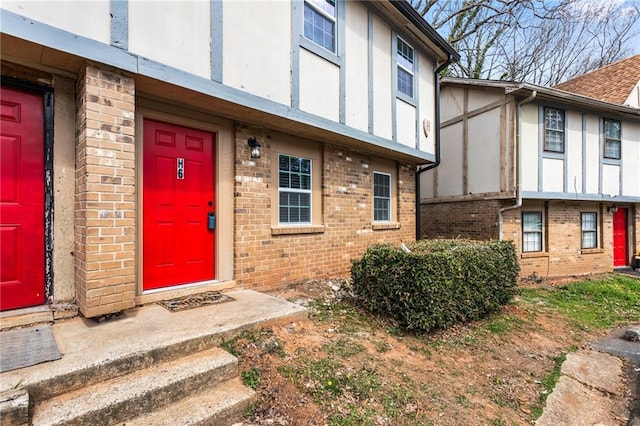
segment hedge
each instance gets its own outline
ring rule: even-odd
[[[394,318],[399,324],[407,329],[430,331],[449,327],[457,323],[480,319],[496,312],[514,296],[518,282],[519,268],[514,244],[509,241],[494,241],[484,242],[457,240],[422,240],[409,244],[410,253],[388,244],[380,244],[369,247],[361,259],[353,259],[351,271],[353,290],[364,305],[371,312]]]

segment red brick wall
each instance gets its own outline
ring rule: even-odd
[[[310,279],[334,277],[348,277],[350,273],[350,259],[361,255],[368,245],[379,242],[398,243],[415,240],[415,190],[414,165],[396,164],[398,178],[393,177],[393,191],[398,196],[394,206],[397,216],[397,222],[390,226],[372,225],[372,178],[374,157],[337,146],[321,145],[322,164],[313,163],[313,167],[321,167],[322,215],[321,225],[302,228],[300,233],[290,233],[272,229],[271,209],[278,209],[278,200],[272,196],[272,185],[278,185],[277,176],[272,176],[271,161],[277,161],[277,152],[273,149],[267,132],[254,129],[238,128],[236,135],[235,208],[235,278],[239,285],[263,291],[281,287],[293,282]],[[262,145],[262,157],[255,160],[250,159],[246,138],[257,135]]]

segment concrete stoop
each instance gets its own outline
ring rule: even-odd
[[[219,348],[221,341],[252,327],[267,325],[274,322],[291,322],[307,318],[306,308],[264,294],[244,290],[229,293],[235,300],[231,302],[173,313],[157,305],[144,306],[124,313],[120,319],[101,324],[78,318],[54,324],[53,333],[62,355],[62,359],[0,374],[0,423],[4,426],[32,424],[36,425],[231,425],[239,422],[256,397],[255,392],[240,382],[237,358]]]

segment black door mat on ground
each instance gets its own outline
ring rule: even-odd
[[[231,301],[234,299],[219,292],[213,291],[181,297],[173,299],[157,302],[160,305],[173,312],[215,304]]]
[[[4,331],[0,332],[0,372],[8,371],[26,367],[48,361],[60,359],[61,355],[58,349],[52,332],[51,325],[48,324],[31,327]]]

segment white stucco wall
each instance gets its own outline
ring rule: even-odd
[[[567,112],[568,119],[567,140],[566,147],[568,180],[567,181],[568,187],[565,189],[570,193],[582,193],[582,142],[583,138],[582,125],[582,114],[575,112]]]
[[[391,139],[392,135],[392,122],[391,118],[392,112],[392,66],[391,49],[392,45],[390,28],[383,21],[374,16],[373,22],[374,26],[373,49],[373,104],[374,114],[373,131],[375,135],[386,138]]]
[[[416,147],[416,108],[413,106],[399,99],[396,99],[396,118],[397,122],[396,125],[397,139],[399,143],[414,148]]]
[[[468,120],[468,133],[469,137],[468,148],[468,191],[472,194],[476,194],[488,192],[500,192],[500,109],[494,109],[478,116],[472,117]]]
[[[419,54],[419,99],[420,117],[418,117],[419,123],[419,130],[418,134],[419,140],[419,149],[422,151],[435,154],[435,98],[435,74],[434,76],[435,67],[434,63],[422,54]],[[425,120],[428,120],[429,132],[427,137],[423,129]]]
[[[129,50],[143,56],[205,78],[211,78],[211,17],[210,2],[204,1],[192,2],[170,1],[130,1],[129,6]]]
[[[449,196],[462,194],[463,188],[463,174],[462,170],[463,164],[463,155],[462,142],[463,126],[461,122],[441,130],[441,153],[443,160],[443,164],[437,168],[438,177],[437,196]]]
[[[542,167],[542,190],[545,192],[563,192],[564,188],[564,161],[557,159],[543,158]]]
[[[3,0],[0,5],[4,9],[50,25],[57,28],[108,44],[110,43],[111,37],[110,0],[78,1],[9,1]]]
[[[585,192],[591,194],[597,194],[599,191],[599,178],[600,174],[599,170],[600,158],[600,146],[599,123],[599,117],[592,115],[587,115],[586,132],[586,148],[585,175],[586,185]]]
[[[335,121],[339,121],[339,81],[340,75],[338,66],[304,49],[300,49],[300,109],[307,112]]]
[[[345,27],[345,49],[347,53],[345,57],[345,121],[348,126],[364,131],[368,131],[368,113],[369,109],[368,88],[369,79],[368,66],[368,16],[367,9],[358,2],[346,2],[345,6],[346,22],[350,23]]]
[[[463,113],[463,109],[464,89],[450,86],[446,86],[441,89],[440,108],[440,118],[442,122],[447,121],[460,115]]]
[[[522,107],[521,112],[521,124],[520,128],[522,167],[522,189],[525,191],[538,191],[538,162],[539,156],[538,133],[538,106],[534,104],[527,104]]]
[[[287,105],[291,104],[290,74],[291,56],[291,2],[277,1],[226,1],[223,8],[223,84],[246,91],[252,94]]]
[[[602,170],[602,194],[609,195],[620,195],[620,167],[616,165],[612,165],[604,164]]]
[[[623,183],[622,194],[626,196],[631,196],[640,197],[640,123],[622,122],[622,135],[623,139],[622,152],[622,163]]]

